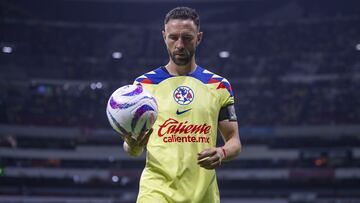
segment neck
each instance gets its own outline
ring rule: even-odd
[[[194,72],[197,66],[194,60],[193,59],[190,63],[183,66],[176,65],[171,59],[169,62],[165,67],[170,74],[173,75],[179,76],[184,75],[190,74],[190,73]]]

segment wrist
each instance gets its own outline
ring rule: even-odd
[[[224,147],[220,147],[220,148],[222,155],[222,160],[225,160],[227,157],[227,153]]]

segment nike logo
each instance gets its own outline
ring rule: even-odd
[[[178,115],[180,115],[187,112],[191,110],[191,108],[183,111],[181,111],[177,110],[176,113]]]

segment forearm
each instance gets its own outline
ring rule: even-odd
[[[241,151],[241,143],[239,139],[235,136],[233,136],[228,140],[226,141],[224,146],[220,147],[222,148],[222,152],[225,156],[224,161],[228,160],[232,160],[233,159],[237,156],[238,156]]]

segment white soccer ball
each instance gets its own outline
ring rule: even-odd
[[[111,125],[118,133],[123,134],[130,134],[135,140],[142,131],[145,131],[151,129],[157,118],[158,110],[157,103],[154,97],[140,85],[126,85],[115,90],[110,97],[107,104],[106,113],[109,121]]]

